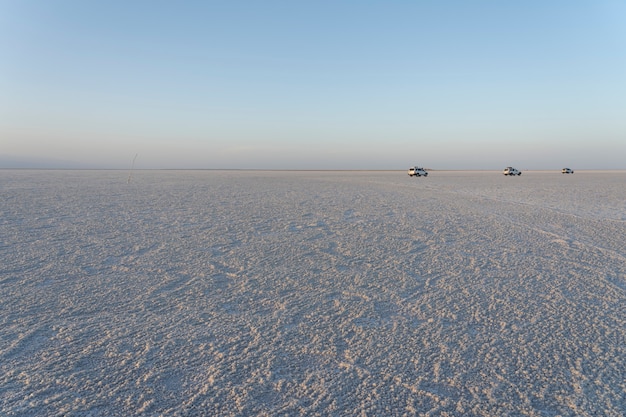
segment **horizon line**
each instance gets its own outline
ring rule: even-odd
[[[270,172],[274,171],[295,172],[399,172],[405,171],[408,169],[359,169],[339,168],[321,169],[313,168],[307,169],[297,168],[134,168],[133,171],[257,171]],[[26,170],[37,171],[129,171],[132,169],[126,168],[82,168],[34,167],[0,167],[1,171],[17,170],[28,171]],[[427,171],[440,172],[489,171],[501,171],[501,169],[484,169],[480,168],[470,169],[446,169],[422,168]],[[626,168],[586,168],[584,169],[577,169],[574,171],[626,171]],[[543,168],[539,169],[522,169],[521,172],[546,171],[559,171],[563,168]]]

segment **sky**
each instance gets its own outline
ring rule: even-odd
[[[626,169],[626,3],[620,0],[477,1],[351,1],[146,1],[0,0],[0,168],[129,168],[135,156],[137,169],[403,169],[416,165],[434,169],[501,169],[510,165],[520,169]]]

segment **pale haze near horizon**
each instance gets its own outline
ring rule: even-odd
[[[493,1],[393,2],[156,2],[0,1],[0,168],[127,168],[137,154],[136,168],[227,169],[405,169],[414,163],[433,169],[500,169],[509,164],[521,169],[626,169],[626,4],[616,1],[497,2]]]

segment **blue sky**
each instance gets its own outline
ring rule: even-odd
[[[136,168],[387,169],[404,169],[416,163],[434,169],[500,169],[511,164],[521,169],[626,169],[626,4],[622,1],[270,1],[72,1],[0,0],[0,167],[128,168],[137,153]]]

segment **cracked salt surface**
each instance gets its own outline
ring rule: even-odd
[[[508,178],[497,172],[432,172],[428,178],[410,178],[403,172],[136,171],[130,184],[122,171],[20,171],[0,170],[0,414],[5,416],[250,415],[435,415],[622,416],[626,407],[626,172],[581,172],[568,176],[550,172],[525,172],[522,177]]]

